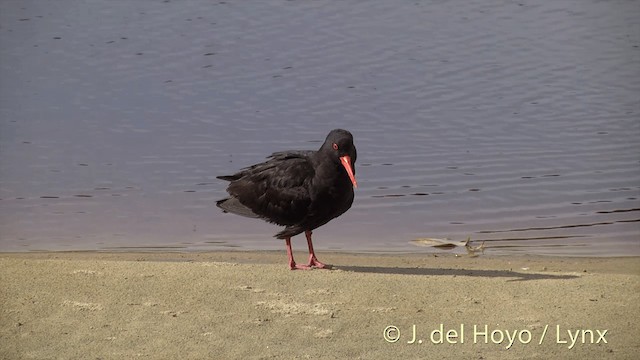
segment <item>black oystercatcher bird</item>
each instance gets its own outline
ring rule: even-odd
[[[274,236],[284,240],[285,238],[290,269],[329,268],[317,259],[312,244],[312,231],[344,213],[351,207],[354,197],[353,187],[357,187],[354,168],[357,155],[352,134],[346,130],[335,129],[328,134],[324,143],[318,151],[286,151],[273,153],[265,162],[250,166],[241,170],[234,175],[218,176],[219,179],[230,181],[227,191],[230,197],[217,201],[217,206],[227,212],[249,217],[258,218],[286,227]],[[309,261],[307,265],[298,264],[294,261],[290,238],[305,231],[309,252]]]

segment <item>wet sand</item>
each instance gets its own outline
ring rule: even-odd
[[[422,255],[360,255],[320,252],[319,259],[335,265],[334,270],[289,271],[284,252],[140,253],[0,253],[0,344],[0,359],[121,359],[125,358],[168,359],[242,358],[253,359],[373,359],[377,358],[562,359],[606,358],[631,359],[640,352],[640,326],[640,258],[465,257]]]

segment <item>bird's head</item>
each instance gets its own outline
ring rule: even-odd
[[[357,187],[357,182],[355,178],[355,164],[357,157],[357,152],[353,142],[353,137],[350,132],[342,129],[335,129],[329,133],[321,149],[321,151],[329,155],[335,162],[339,162],[344,168],[354,187]]]

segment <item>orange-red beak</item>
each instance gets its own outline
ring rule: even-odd
[[[357,183],[351,164],[351,160],[350,156],[346,155],[341,157],[340,158],[341,162],[353,184],[353,188],[357,188]]]

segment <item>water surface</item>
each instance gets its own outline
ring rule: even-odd
[[[327,250],[394,252],[439,251],[412,245],[409,240],[422,237],[486,240],[487,254],[610,255],[640,255],[640,22],[640,6],[634,1],[558,1],[541,3],[494,1],[449,2],[211,1],[51,1],[3,1],[0,6],[0,251],[75,250],[154,250],[283,249],[282,241],[272,238],[279,228],[262,222],[221,213],[214,202],[225,195],[225,183],[214,178],[262,160],[274,150],[318,148],[329,130],[340,127],[352,130],[358,150],[356,202],[349,212],[315,232],[316,248]],[[296,238],[294,246],[304,251],[304,240]]]

